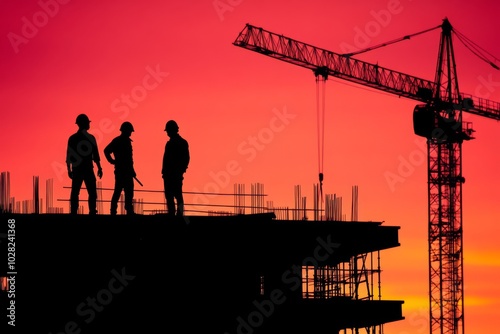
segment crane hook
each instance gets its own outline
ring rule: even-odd
[[[319,173],[319,182],[320,190],[321,198],[323,198],[322,186],[323,184],[323,173]]]

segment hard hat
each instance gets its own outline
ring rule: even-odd
[[[127,122],[123,122],[120,128],[120,131],[126,131],[133,132],[134,130],[133,126],[130,122],[126,121]]]
[[[86,114],[79,114],[76,119],[76,124],[81,125],[87,124],[91,122]]]
[[[179,129],[178,125],[177,124],[174,120],[169,120],[166,124],[164,131],[170,130],[174,131],[178,131]]]

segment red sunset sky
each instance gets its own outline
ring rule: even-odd
[[[189,141],[192,159],[185,180],[184,190],[195,192],[233,192],[233,184],[264,184],[264,191],[276,206],[294,206],[294,185],[301,185],[309,204],[313,202],[312,189],[318,178],[318,155],[315,78],[311,71],[231,45],[247,23],[314,45],[340,53],[383,43],[436,26],[447,16],[454,28],[493,55],[500,58],[500,45],[498,36],[500,5],[494,0],[470,1],[391,0],[361,1],[289,0],[109,1],[28,0],[0,2],[0,101],[2,109],[0,127],[0,171],[11,172],[11,194],[18,200],[31,198],[32,175],[39,175],[44,192],[44,180],[53,178],[56,199],[68,200],[70,180],[66,175],[65,152],[68,137],[77,130],[75,117],[84,112],[92,119],[90,132],[97,136],[104,172],[103,187],[113,187],[113,167],[103,159],[102,148],[119,134],[118,128],[123,121],[132,121],[136,131],[132,134],[136,173],[146,189],[161,190],[161,160],[167,136],[163,130],[166,120],[175,119],[180,127],[180,134]],[[394,334],[428,333],[427,211],[427,178],[425,140],[413,133],[412,112],[416,102],[329,77],[326,86],[326,107],[324,161],[324,192],[344,197],[344,213],[350,213],[351,186],[359,185],[359,220],[385,221],[387,225],[400,225],[401,247],[382,253],[382,294],[385,299],[402,299],[405,321],[386,325],[384,332]],[[499,121],[472,115],[463,116],[474,124],[477,139],[463,144],[463,169],[466,182],[463,187],[465,290],[465,326],[468,334],[496,333],[500,291],[497,283],[500,278],[500,186]],[[361,54],[355,58],[426,79],[434,80],[440,33],[439,29],[384,48]],[[462,92],[500,102],[500,74],[454,39],[459,84]],[[216,198],[186,196],[186,203],[216,203]],[[57,203],[67,211],[67,201]],[[397,175],[397,181],[391,182],[387,177]],[[149,200],[162,200],[161,193]],[[149,199],[138,192],[135,197]]]

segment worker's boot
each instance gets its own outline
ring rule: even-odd
[[[184,215],[184,207],[183,203],[178,203],[177,208],[176,216],[181,217]]]
[[[113,203],[111,203],[110,212],[111,215],[114,216],[117,214],[117,204]]]

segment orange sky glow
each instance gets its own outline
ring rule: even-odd
[[[437,26],[447,17],[455,29],[492,54],[491,60],[500,67],[500,45],[498,41],[500,3],[492,0],[466,1],[394,0],[357,1],[289,0],[119,1],[28,0],[0,3],[0,102],[2,108],[0,126],[0,171],[11,171],[11,195],[19,200],[32,198],[32,175],[40,176],[42,197],[46,179],[54,179],[55,203],[67,212],[70,181],[66,173],[65,154],[68,137],[77,130],[75,117],[85,112],[92,120],[90,132],[96,136],[102,159],[104,188],[114,187],[113,167],[104,158],[102,150],[118,133],[121,122],[130,120],[136,129],[132,135],[136,173],[147,190],[162,190],[161,163],[167,135],[163,130],[166,120],[175,119],[190,145],[191,163],[185,176],[184,191],[233,193],[233,184],[244,184],[248,193],[253,183],[263,183],[266,200],[277,206],[294,206],[294,185],[301,185],[309,207],[313,202],[313,186],[319,178],[316,85],[313,72],[231,45],[247,23],[338,53],[363,49]],[[344,197],[344,213],[350,213],[352,185],[359,186],[359,220],[401,226],[399,248],[382,252],[382,298],[404,300],[403,313],[407,320],[385,325],[385,334],[428,334],[427,181],[425,140],[413,133],[412,114],[416,102],[333,78],[327,79],[325,96],[324,193]],[[463,170],[466,181],[463,188],[465,330],[468,334],[497,333],[496,316],[500,307],[500,242],[500,186],[499,121],[464,113],[464,119],[473,123],[476,139],[463,144]],[[425,79],[434,80],[440,33],[439,29],[396,44],[361,54],[355,58]],[[500,102],[500,73],[454,39],[460,92]],[[232,197],[222,199],[187,193],[185,199],[188,204],[233,204]],[[135,197],[157,202],[163,200],[161,192],[150,195],[136,191]],[[112,192],[104,192],[104,199],[109,200]],[[189,208],[205,210],[201,205]]]

